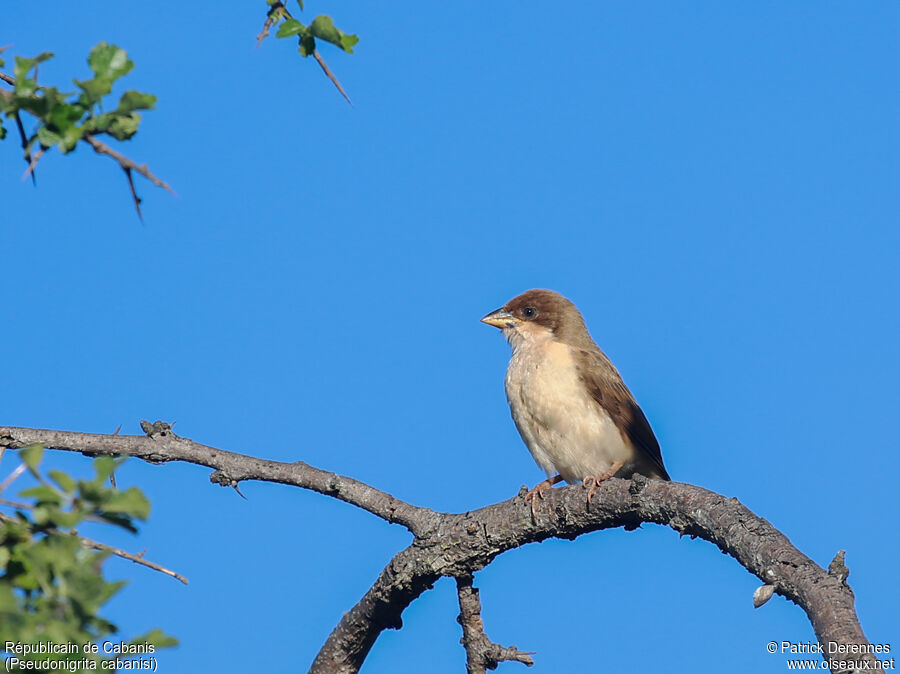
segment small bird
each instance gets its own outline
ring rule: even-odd
[[[588,504],[601,481],[614,477],[628,478],[637,473],[650,478],[670,479],[664,466],[658,442],[645,416],[614,366],[591,338],[581,314],[571,301],[551,290],[533,289],[521,294],[481,319],[486,324],[500,328],[513,349],[505,380],[506,393],[513,419],[522,438],[537,463],[549,476],[526,494],[534,515],[536,501],[562,479],[569,483],[581,482],[588,488]]]

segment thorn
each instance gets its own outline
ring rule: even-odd
[[[17,111],[14,116],[18,132],[19,132],[21,143],[24,153],[24,159],[29,165],[30,174],[32,178],[33,185],[36,185],[36,175],[33,169],[32,162],[32,158],[28,149],[28,142],[26,133],[20,116]]]
[[[230,486],[237,492],[239,496],[245,500],[249,500],[247,498],[240,490],[237,482],[235,482]]]
[[[132,171],[130,167],[122,167],[127,177],[131,193],[139,219],[143,224],[143,219],[140,206],[142,200],[140,198],[137,194],[132,175]]]
[[[45,148],[41,148],[32,156],[28,167],[22,177],[23,182],[30,176],[32,177],[33,184],[36,184],[35,175],[35,169],[38,162],[45,152]]]
[[[352,102],[335,76],[322,58],[317,49],[313,49],[313,55],[326,75],[334,84],[345,99],[352,107]]]

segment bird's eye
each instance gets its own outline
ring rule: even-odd
[[[525,318],[532,318],[536,316],[537,310],[533,307],[528,306],[523,309],[522,313]]]

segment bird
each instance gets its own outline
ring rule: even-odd
[[[502,307],[483,316],[482,322],[500,329],[513,349],[505,379],[506,395],[514,422],[522,439],[538,465],[549,476],[525,495],[535,517],[537,502],[558,482],[581,483],[588,489],[588,506],[600,483],[612,477],[629,478],[636,474],[662,480],[671,479],[664,465],[659,444],[646,417],[613,364],[593,340],[579,311],[571,301],[551,289],[531,289],[513,298]]]

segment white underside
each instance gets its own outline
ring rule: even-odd
[[[506,391],[513,418],[524,441],[538,465],[550,476],[559,473],[568,483],[579,482],[586,477],[606,473],[616,462],[631,463],[635,453],[608,414],[588,393],[578,374],[570,348],[538,333],[519,335],[514,329],[503,330],[514,349],[506,377]]]

